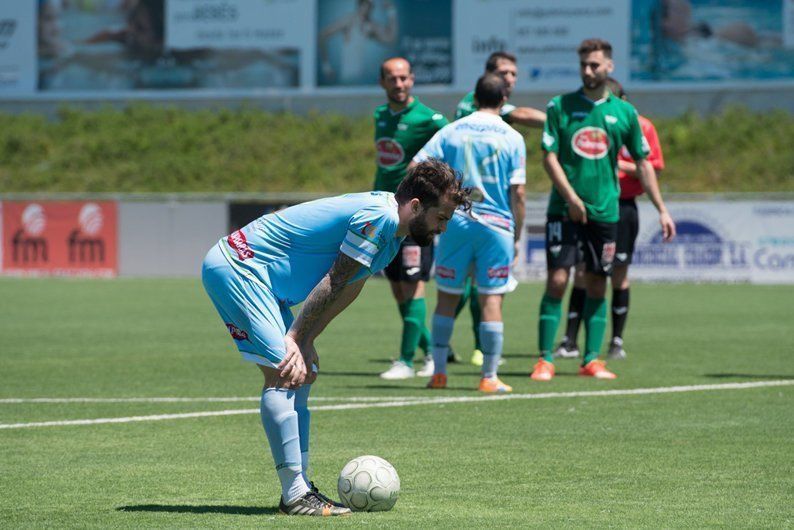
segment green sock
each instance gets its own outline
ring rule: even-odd
[[[404,303],[403,326],[400,355],[401,360],[410,366],[413,366],[413,359],[415,351],[419,344],[423,329],[426,330],[426,304],[424,298],[410,299]]]
[[[561,316],[561,311],[562,299],[557,299],[552,297],[545,293],[541,302],[538,335],[538,341],[540,353],[544,360],[552,363],[552,351],[558,328]]]
[[[605,298],[595,299],[586,297],[583,313],[583,319],[585,324],[586,336],[585,353],[582,365],[586,364],[597,358],[600,352],[607,325],[607,315],[606,302]]]
[[[472,326],[475,342],[475,349],[482,350],[479,334],[479,330],[481,319],[481,308],[479,302],[479,295],[476,286],[471,285],[471,296],[469,304],[472,320]]]
[[[457,318],[460,313],[466,306],[470,296],[472,295],[472,282],[470,277],[467,277],[464,286],[463,291],[460,298],[457,306],[455,310],[455,318]]]

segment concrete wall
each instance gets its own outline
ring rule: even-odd
[[[373,109],[385,101],[383,93],[378,87],[337,92],[333,91],[312,94],[264,92],[248,96],[230,97],[224,93],[210,94],[183,93],[170,95],[157,92],[137,94],[135,101],[146,101],[152,104],[182,107],[192,109],[237,107],[244,106],[275,111],[287,111],[302,114],[312,111],[342,113],[356,115],[370,115]],[[718,112],[727,106],[740,104],[761,112],[781,109],[794,114],[794,85],[789,83],[722,88],[718,86],[688,89],[656,87],[630,90],[631,100],[642,113],[654,117],[676,116],[691,109],[705,115]],[[33,99],[0,99],[0,111],[12,113],[32,112],[54,117],[58,109],[65,105],[90,109],[105,106],[123,107],[133,101],[119,96],[112,96],[102,99],[64,99],[41,97]],[[454,116],[455,107],[463,93],[451,92],[447,89],[419,88],[415,92],[423,102],[450,117]],[[517,91],[510,100],[515,104],[543,108],[550,98],[557,94]]]
[[[227,233],[227,206],[225,201],[189,202],[166,201],[162,202],[119,202],[119,276],[197,276],[205,254],[218,239]]]

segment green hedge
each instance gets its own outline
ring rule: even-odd
[[[372,181],[374,158],[371,118],[320,114],[304,116],[247,109],[212,111],[194,111],[135,104],[123,110],[105,109],[90,112],[64,109],[54,121],[40,116],[0,114],[0,192],[284,192],[291,191],[336,192],[368,189]],[[794,117],[784,111],[756,115],[743,108],[732,108],[719,115],[703,118],[695,114],[656,121],[668,167],[660,179],[664,192],[750,191],[794,191]],[[525,129],[528,147],[528,191],[547,191],[550,185],[540,165],[539,132]]]

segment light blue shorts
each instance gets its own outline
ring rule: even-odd
[[[202,281],[205,289],[244,359],[262,365],[274,368],[285,358],[284,337],[294,318],[289,308],[278,301],[265,283],[258,279],[237,271],[224,256],[221,249],[216,245],[207,253],[202,266]]]
[[[514,253],[514,242],[512,234],[459,214],[455,214],[448,224],[447,231],[440,235],[436,253],[436,263],[435,276],[439,290],[452,294],[462,294],[466,278],[471,274],[481,294],[503,294],[514,289],[511,273],[511,265]]]

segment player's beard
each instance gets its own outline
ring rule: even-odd
[[[589,90],[600,90],[604,85],[606,81],[606,76],[602,77],[598,76],[587,78],[582,76],[582,82],[585,88]]]
[[[409,222],[409,236],[420,246],[427,246],[433,243],[435,233],[429,228],[424,215],[419,215]]]

